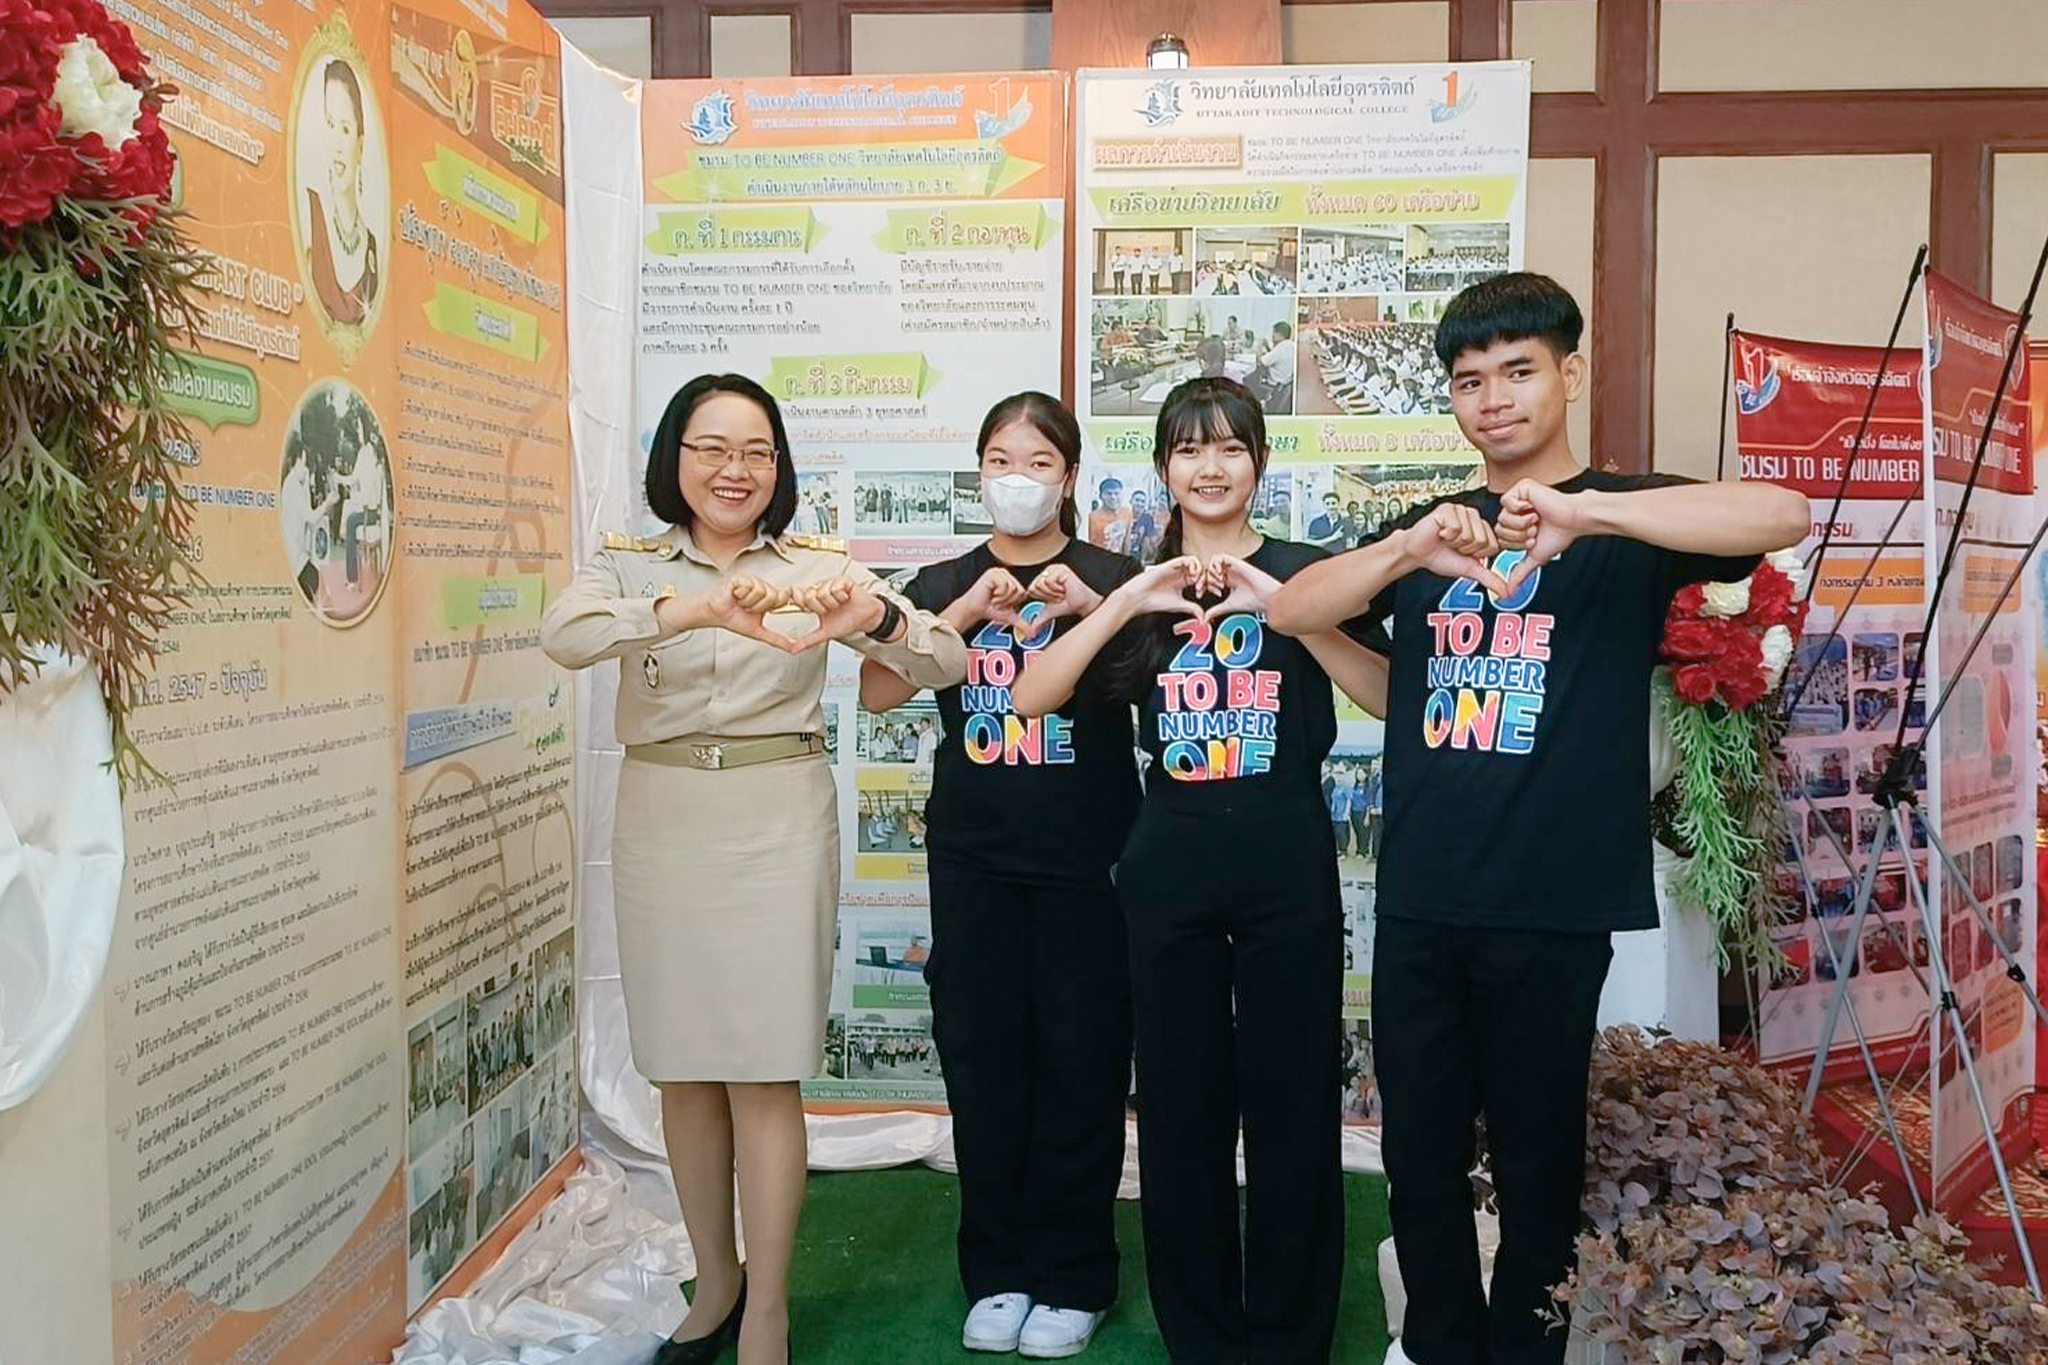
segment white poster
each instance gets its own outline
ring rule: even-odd
[[[1156,552],[1172,506],[1151,465],[1155,419],[1172,387],[1191,376],[1222,374],[1244,383],[1265,406],[1273,455],[1252,513],[1261,532],[1338,551],[1354,547],[1418,503],[1475,485],[1484,473],[1450,413],[1447,378],[1432,349],[1436,321],[1458,289],[1523,264],[1530,72],[1526,63],[1082,72],[1077,81],[1075,401],[1092,457],[1078,499],[1089,540],[1149,561]],[[1346,926],[1344,1115],[1355,1122],[1379,1117],[1371,1074],[1369,998],[1373,890],[1380,830],[1382,727],[1338,695],[1339,739],[1324,769],[1324,794],[1337,843]]]
[[[650,82],[643,107],[646,178],[638,388],[643,451],[673,391],[702,372],[738,372],[762,382],[780,403],[800,473],[801,504],[791,531],[846,540],[858,560],[885,576],[958,555],[990,532],[978,495],[976,432],[994,402],[1021,389],[1060,389],[1067,86],[1060,74],[1009,74]],[[882,717],[859,710],[857,654],[834,645],[824,700],[828,741],[840,788],[845,875],[824,1075],[806,1089],[813,1101],[943,1103],[923,966],[931,946],[923,820],[939,721],[928,693]]]

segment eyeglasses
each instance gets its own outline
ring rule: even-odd
[[[699,465],[708,469],[724,469],[736,458],[749,470],[764,470],[776,468],[777,452],[772,446],[748,446],[736,450],[719,443],[681,441],[681,448],[690,451]]]

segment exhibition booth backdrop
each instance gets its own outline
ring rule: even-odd
[[[1062,390],[1062,330],[1075,332],[1071,389],[1089,444],[1080,494],[1084,535],[1103,547],[1149,555],[1168,507],[1149,465],[1151,419],[1174,382],[1205,371],[1244,379],[1274,413],[1275,458],[1253,510],[1261,530],[1342,550],[1416,503],[1476,479],[1428,343],[1445,301],[1467,282],[1522,264],[1529,90],[1527,63],[734,81],[632,82],[590,66],[521,3],[469,0],[260,10],[193,0],[117,0],[116,11],[182,95],[168,107],[192,231],[206,254],[203,333],[174,380],[192,438],[181,452],[207,582],[173,627],[134,736],[173,784],[129,793],[125,873],[99,1005],[92,923],[68,923],[30,967],[46,1040],[91,1015],[107,1154],[89,1207],[108,1232],[110,1359],[180,1361],[382,1357],[429,1298],[467,1285],[569,1177],[585,1095],[596,1169],[492,1283],[509,1292],[661,1152],[657,1109],[626,1048],[609,885],[615,671],[564,676],[537,651],[538,614],[605,530],[652,531],[639,484],[647,440],[672,389],[705,369],[751,373],[783,401],[801,472],[797,530],[849,540],[859,560],[887,574],[955,555],[986,534],[971,445],[985,408],[1016,389]],[[847,861],[825,1062],[810,1085],[813,1164],[834,1168],[951,1161],[922,963],[931,949],[921,814],[939,722],[928,698],[876,717],[857,708],[855,655],[834,646],[825,701]],[[1368,985],[1381,729],[1347,703],[1324,781],[1346,911],[1346,1164],[1376,1168]],[[1668,913],[1668,931],[1623,945],[1604,1013],[1712,1036],[1711,935]],[[1005,716],[994,676],[975,742],[990,763],[1032,761],[1048,735]],[[1876,619],[1853,626],[1858,708],[1914,643]],[[0,1093],[21,1100],[58,1065],[53,1047],[0,1056]],[[1857,760],[1809,726],[1819,814]],[[1985,831],[1987,876],[2002,889],[2009,820]],[[115,850],[102,839],[72,861],[105,881]],[[613,1304],[644,1299],[652,1272],[608,1283]],[[1943,780],[1966,794],[2014,775],[1987,769]],[[1796,1050],[1807,1007],[1788,995],[1785,1048]],[[2032,1074],[2028,1030],[1998,1074]],[[38,715],[10,711],[27,744]],[[2031,637],[2001,641],[2024,665]]]

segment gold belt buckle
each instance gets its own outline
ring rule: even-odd
[[[722,769],[724,756],[723,746],[718,744],[692,745],[693,754],[701,766],[713,770]]]

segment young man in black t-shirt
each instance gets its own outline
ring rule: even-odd
[[[1362,548],[1303,570],[1271,600],[1269,625],[1292,635],[1327,628],[1365,610],[1390,667],[1374,972],[1375,1057],[1396,1248],[1409,1301],[1401,1346],[1414,1365],[1555,1365],[1566,1343],[1538,1317],[1571,1266],[1583,1182],[1586,1074],[1613,931],[1656,927],[1648,819],[1649,684],[1671,595],[1690,582],[1744,578],[1762,553],[1796,543],[1809,522],[1805,499],[1771,484],[1699,484],[1668,476],[1621,476],[1583,468],[1570,448],[1564,414],[1585,383],[1580,311],[1568,292],[1547,277],[1515,272],[1467,288],[1450,303],[1435,334],[1459,425],[1486,462],[1487,486],[1410,511]],[[1482,1296],[1470,1199],[1475,1117],[1485,1113],[1503,1227],[1489,1304]],[[1498,551],[1461,557],[1474,514],[1494,529]]]

